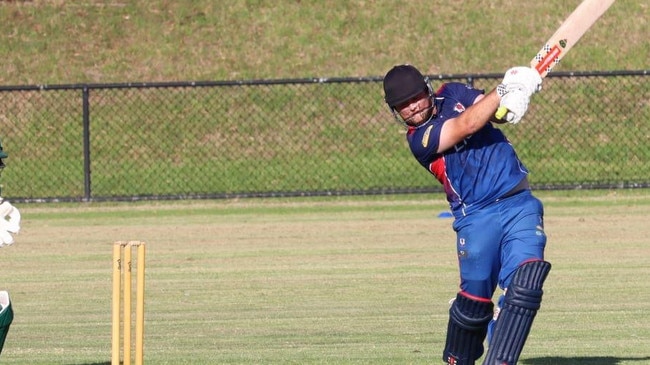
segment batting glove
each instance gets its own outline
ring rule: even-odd
[[[525,91],[518,89],[513,89],[506,93],[501,99],[499,110],[504,110],[506,114],[501,117],[510,123],[515,124],[519,123],[526,112],[529,104],[530,96]]]
[[[529,96],[540,91],[542,87],[542,79],[538,72],[534,69],[529,67],[520,66],[511,68],[506,72],[501,83],[497,88],[497,93],[502,97],[510,90],[518,89],[526,92]]]

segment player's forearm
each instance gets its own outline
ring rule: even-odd
[[[500,98],[494,89],[492,91],[482,97],[464,112],[457,117],[459,123],[464,126],[465,132],[467,135],[471,135],[479,130],[492,119],[500,103]]]
[[[452,147],[464,139],[478,131],[488,123],[496,111],[500,103],[500,98],[496,92],[492,91],[486,95],[482,95],[476,98],[473,104],[455,118],[449,120],[443,125],[438,146],[439,153]]]

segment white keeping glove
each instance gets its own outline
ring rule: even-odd
[[[18,209],[11,204],[7,201],[2,201],[0,197],[1,204],[0,205],[0,247],[13,244],[14,240],[12,234],[17,234],[20,230],[21,215]]]
[[[542,79],[538,72],[534,69],[529,67],[520,66],[511,68],[506,72],[501,83],[497,88],[497,93],[502,97],[509,91],[515,89],[519,89],[527,92],[528,96],[540,91],[542,87]]]
[[[500,119],[504,119],[510,123],[515,124],[519,123],[526,112],[529,104],[530,96],[527,92],[519,89],[513,89],[506,93],[501,99],[499,110],[505,112],[505,114],[500,116],[496,115]]]

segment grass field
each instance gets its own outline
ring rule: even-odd
[[[431,74],[504,72],[510,66],[526,63],[577,5],[579,0],[515,1],[447,1],[413,0],[407,2],[390,0],[370,1],[332,0],[328,1],[188,0],[115,1],[111,0],[32,0],[34,1],[0,1],[0,50],[3,55],[3,70],[0,74],[0,84],[5,85],[215,80],[363,76],[381,76],[396,63],[409,62]],[[647,69],[650,46],[646,39],[650,29],[648,1],[642,0],[617,1],[557,68],[565,71]]]
[[[448,301],[457,291],[457,271],[450,220],[435,218],[446,206],[440,195],[324,199],[152,202],[143,203],[18,205],[23,214],[23,229],[13,247],[1,249],[0,288],[11,291],[15,314],[0,364],[106,365],[110,358],[111,242],[118,240],[142,240],[148,242],[145,359],[150,364],[438,364],[446,330]],[[36,0],[0,2],[0,48],[5,56],[0,81],[2,85],[379,76],[396,63],[411,62],[430,74],[502,72],[514,64],[526,63],[579,1],[557,0],[541,2],[343,1],[230,1],[227,6],[215,0],[85,1]],[[546,285],[545,299],[521,360],[523,365],[650,365],[650,300],[649,191],[540,192],[547,209],[548,259],[555,264]],[[618,1],[562,63],[561,71],[640,69],[648,68],[648,1]],[[33,180],[29,173],[19,184]]]
[[[450,219],[436,218],[447,207],[438,195],[370,198],[213,201],[147,203],[22,205],[24,224],[14,246],[2,249],[2,287],[10,290],[16,314],[1,359],[3,364],[108,364],[110,357],[111,242],[118,240],[142,240],[147,242],[145,360],[149,364],[438,364],[445,335],[448,303],[457,290],[457,270]],[[649,228],[650,196],[647,191],[538,192],[546,206],[547,258],[555,265],[546,284],[545,299],[520,363],[530,365],[554,364],[629,365],[650,364],[650,315],[646,304],[650,301]]]

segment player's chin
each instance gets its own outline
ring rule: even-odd
[[[407,123],[407,124],[416,126],[421,124],[429,120],[430,116],[431,113],[427,111],[423,111],[415,114],[410,117],[406,119]]]

